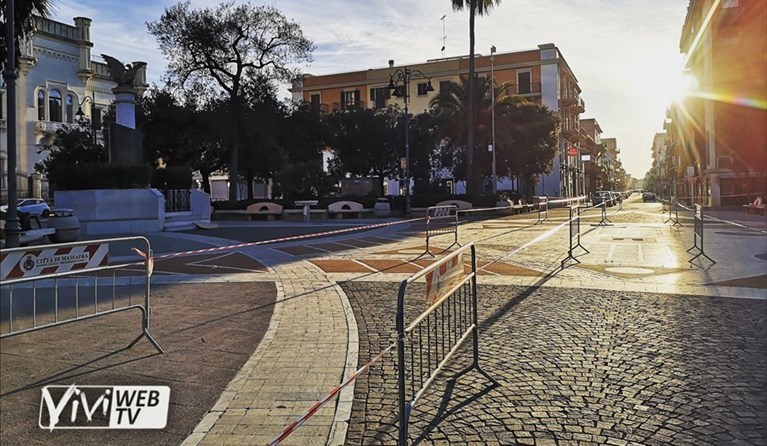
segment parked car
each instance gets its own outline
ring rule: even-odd
[[[612,192],[608,191],[597,191],[594,196],[593,203],[595,205],[599,205],[604,202],[608,207],[616,205],[616,199]]]
[[[33,216],[38,216],[47,217],[50,213],[50,206],[42,199],[36,198],[18,199],[17,206],[17,211],[21,213],[26,213]],[[8,205],[0,206],[0,212],[7,213]]]
[[[642,198],[643,202],[654,202],[656,201],[656,197],[654,193],[650,192],[645,192],[642,194]]]

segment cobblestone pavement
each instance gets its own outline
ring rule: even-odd
[[[584,444],[711,445],[732,444],[767,445],[767,301],[757,300],[539,287],[479,286],[480,365],[501,384],[496,387],[475,370],[450,383],[442,377],[411,414],[410,437],[414,444],[507,444],[552,445]],[[347,444],[392,444],[396,442],[396,358],[390,357],[357,381]],[[391,339],[398,283],[349,282],[342,285],[352,304],[359,327],[361,363],[383,349]],[[443,376],[449,377],[468,363],[469,353],[465,351]]]

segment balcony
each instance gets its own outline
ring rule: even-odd
[[[586,112],[585,111],[585,102],[581,99],[579,99],[577,103],[573,106],[573,112],[577,114]]]
[[[541,94],[541,83],[529,83],[525,84],[522,84],[510,86],[514,94],[525,97],[540,96]]]
[[[561,129],[561,133],[562,137],[573,143],[576,143],[580,141],[580,127],[576,125],[571,124],[567,122],[565,122]]]
[[[60,128],[67,124],[61,122],[45,121],[37,121],[36,124],[36,131],[43,133],[54,133]]]
[[[579,102],[579,98],[576,96],[570,96],[566,97],[561,97],[559,103],[560,103],[560,107],[569,107],[577,105]]]
[[[333,112],[351,110],[357,110],[364,109],[365,105],[364,101],[357,101],[355,102],[337,102],[333,103]]]
[[[329,108],[330,109],[328,104],[320,103],[312,103],[311,106],[313,111],[316,112],[324,114],[329,112]]]

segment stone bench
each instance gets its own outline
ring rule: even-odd
[[[747,205],[743,205],[744,210],[749,214],[753,213],[756,214],[763,214],[767,215],[767,205],[763,204],[745,204]]]
[[[283,213],[283,206],[275,203],[267,202],[261,202],[259,203],[255,203],[250,205],[246,208],[245,213],[247,215],[252,219],[254,216],[258,216],[262,215],[266,216],[267,220],[274,220],[277,216],[281,216]]]
[[[457,207],[459,211],[464,210],[468,210],[473,208],[472,204],[466,201],[460,200],[448,200],[437,203],[436,206],[447,206],[452,205]]]
[[[363,205],[357,202],[349,201],[338,201],[328,205],[328,212],[330,216],[339,219],[344,218],[345,215],[353,216],[357,218],[362,218],[362,214],[372,212],[368,209],[364,209]]]

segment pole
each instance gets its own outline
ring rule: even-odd
[[[496,158],[495,122],[495,112],[494,108],[495,100],[495,92],[494,85],[495,87],[494,72],[494,54],[496,50],[495,46],[492,46],[490,51],[491,53],[490,59],[491,65],[491,124],[492,146],[492,193],[497,194]]]
[[[17,168],[17,122],[16,85],[17,73],[15,63],[15,23],[14,0],[7,0],[5,15],[7,22],[6,44],[7,50],[6,70],[3,72],[7,87],[7,106],[8,114],[7,121],[8,131],[7,135],[8,167],[7,175],[8,189],[8,206],[5,230],[5,247],[9,248],[18,247],[20,243],[20,236],[21,228],[18,217],[17,206],[17,197],[18,193],[16,172]]]
[[[406,181],[405,190],[406,194],[405,201],[405,214],[408,218],[411,214],[410,180],[410,160],[409,137],[409,114],[408,110],[409,94],[410,70],[405,67],[404,74],[404,102],[405,124],[405,136],[406,174],[405,183]]]

